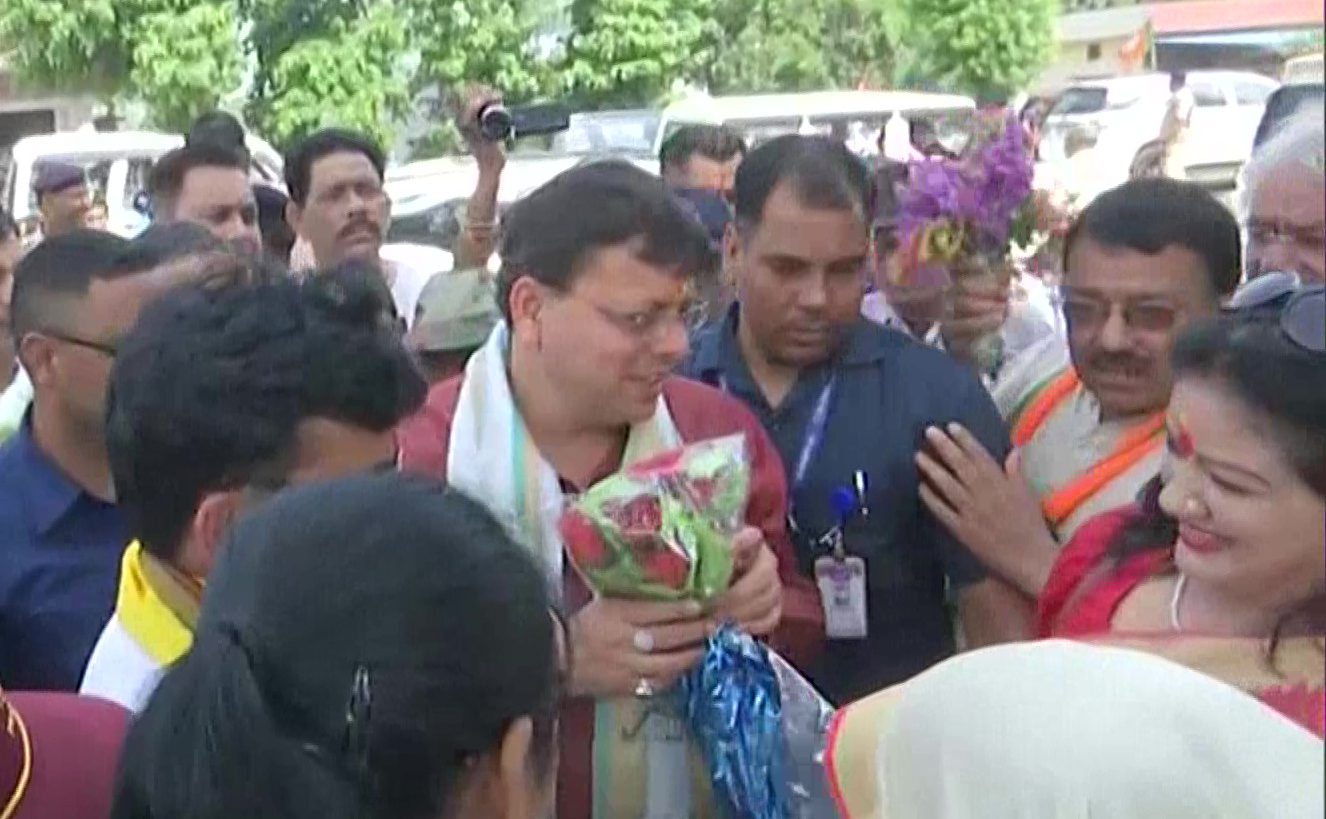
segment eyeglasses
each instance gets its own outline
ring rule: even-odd
[[[1283,272],[1270,272],[1262,275],[1238,289],[1223,306],[1223,312],[1230,313],[1278,312],[1281,331],[1289,340],[1302,349],[1317,353],[1326,352],[1326,285],[1304,286],[1298,274]]]
[[[1098,328],[1106,323],[1114,311],[1116,303],[1073,291],[1066,287],[1062,287],[1057,298],[1070,328],[1083,329]],[[1125,324],[1131,329],[1146,332],[1162,332],[1170,330],[1176,322],[1179,311],[1172,305],[1156,299],[1120,303]]]
[[[49,328],[45,328],[37,332],[64,343],[94,351],[113,359],[118,355],[117,347],[113,343],[101,342],[84,338]]]
[[[703,305],[693,301],[678,309],[659,309],[636,312],[623,312],[611,309],[584,298],[578,299],[589,305],[607,321],[625,334],[641,341],[650,341],[659,339],[673,324],[680,324],[688,333],[696,325],[703,312]]]

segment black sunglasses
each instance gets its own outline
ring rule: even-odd
[[[1241,287],[1228,299],[1222,309],[1225,313],[1264,312],[1278,311],[1281,331],[1292,342],[1301,348],[1316,353],[1326,352],[1326,285],[1304,285],[1297,274],[1284,272],[1271,272],[1260,276]]]

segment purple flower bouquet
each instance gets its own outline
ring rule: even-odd
[[[889,284],[895,286],[947,287],[975,277],[992,278],[1006,287],[1012,279],[1011,251],[1013,242],[1028,242],[1037,222],[1032,190],[1034,159],[1025,132],[1015,116],[1001,114],[977,116],[974,136],[960,159],[931,159],[912,163],[909,183],[900,196],[898,226],[904,252],[902,262],[891,270]],[[983,371],[993,371],[1002,354],[1002,340],[997,332],[978,342],[974,355]]]

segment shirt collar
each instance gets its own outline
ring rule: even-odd
[[[712,381],[712,377],[726,373],[732,362],[741,357],[736,335],[740,312],[740,304],[734,302],[723,317],[715,319],[704,326],[692,340],[695,350],[695,369],[705,381]],[[839,367],[850,367],[876,364],[885,357],[884,345],[880,342],[878,329],[866,318],[860,316],[849,331],[844,344],[836,356],[835,365]]]
[[[46,453],[40,450],[32,434],[31,413],[29,409],[14,437],[20,467],[24,472],[24,478],[21,482],[36,534],[44,537],[65,516],[85,492],[65,475]]]

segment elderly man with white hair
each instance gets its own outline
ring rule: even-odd
[[[1242,203],[1246,233],[1246,275],[1250,278],[1275,270],[1296,272],[1305,279],[1320,282],[1326,279],[1326,138],[1321,104],[1313,104],[1299,110],[1254,152],[1244,169],[1245,195]]]

